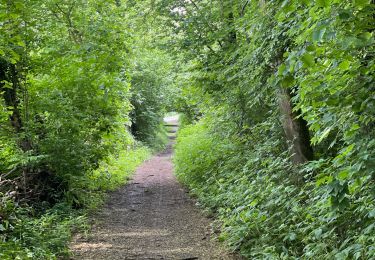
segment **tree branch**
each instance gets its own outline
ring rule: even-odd
[[[18,167],[16,167],[14,168],[7,173],[6,173],[2,175],[0,175],[0,179],[1,181],[4,177],[5,178],[11,174],[16,170],[17,170]]]
[[[243,6],[241,10],[240,16],[243,17],[245,12],[245,10],[250,1],[251,0],[247,0]]]
[[[190,1],[198,11],[200,10],[197,4],[192,0],[190,0]]]

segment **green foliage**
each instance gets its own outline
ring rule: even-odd
[[[6,33],[5,41],[14,42],[13,35],[18,35],[17,46],[4,42],[3,60],[5,71],[1,73],[2,112],[1,143],[1,159],[9,155],[0,168],[6,170],[12,167],[18,170],[9,178],[17,179],[22,171],[25,179],[22,189],[41,194],[47,200],[61,199],[64,192],[77,182],[80,178],[85,179],[85,174],[98,167],[99,162],[109,154],[118,151],[131,144],[131,136],[127,128],[130,124],[129,77],[126,71],[129,59],[127,44],[131,39],[127,32],[122,31],[127,25],[122,16],[124,8],[113,3],[109,4],[102,2],[89,3],[72,1],[50,1],[13,2],[4,2],[0,8],[4,14],[1,18],[5,25],[10,18],[16,18],[9,27],[2,28]],[[41,181],[47,191],[34,191],[35,187],[39,187]],[[10,48],[15,48],[20,57],[16,60]],[[27,23],[27,29],[23,30],[23,25]],[[3,140],[3,136],[12,141]]]
[[[177,38],[174,47],[190,60],[186,65],[193,64],[182,88],[181,107],[188,107],[185,102],[198,110],[195,118],[190,116],[190,110],[186,108],[187,116],[201,121],[180,131],[177,141],[175,162],[177,176],[193,190],[204,204],[215,211],[223,228],[221,238],[250,259],[374,259],[374,170],[374,104],[373,20],[374,4],[370,1],[231,1],[232,5],[226,5],[220,1],[199,1],[185,5],[185,13],[168,15]],[[294,113],[305,121],[308,127],[315,160],[296,166],[291,163],[289,145],[284,133],[279,97],[283,89],[289,90],[292,98],[291,103]],[[172,8],[173,4],[167,1],[160,1],[159,8]],[[195,100],[202,101],[203,105],[195,106]],[[190,89],[200,89],[191,94]]]
[[[68,237],[68,226],[75,225],[60,212],[39,213],[57,202],[65,201],[71,207],[94,208],[101,203],[102,191],[115,188],[149,152],[144,148],[136,148],[133,138],[159,150],[168,140],[161,119],[167,110],[181,112],[184,127],[177,138],[175,162],[177,176],[198,195],[203,203],[214,210],[223,226],[222,239],[251,259],[278,258],[285,259],[371,259],[375,257],[374,194],[374,50],[374,4],[371,0],[263,1],[221,1],[217,0],[183,1],[162,0],[148,1],[41,1],[1,0],[0,7],[0,176],[2,235],[4,257],[52,257],[64,251],[63,241]],[[293,142],[286,134],[285,118],[294,123],[294,115],[307,125],[306,136],[314,151],[314,160],[298,165],[292,163]],[[30,223],[58,228],[62,241],[42,229],[34,230]],[[282,110],[283,92],[291,93],[288,104],[294,114]],[[42,204],[31,208],[15,204],[16,198],[25,202]],[[23,227],[25,236],[11,227]],[[34,238],[42,240],[39,248]],[[42,241],[56,241],[49,246]]]
[[[25,9],[24,1],[18,0],[10,2],[5,0],[0,1],[0,19],[3,23],[0,29],[0,33],[2,36],[0,39],[0,58],[5,59],[9,62],[13,64],[17,63],[21,58],[21,52],[25,46],[25,42],[22,38],[21,33],[19,26],[22,21],[22,15]]]
[[[141,146],[122,151],[117,155],[112,155],[105,161],[100,164],[99,168],[84,177],[76,177],[69,190],[65,192],[64,201],[41,213],[32,207],[26,207],[15,202],[13,195],[7,194],[0,194],[0,255],[1,259],[56,259],[60,257],[70,255],[67,246],[73,232],[84,231],[86,232],[88,228],[87,214],[97,209],[104,201],[107,191],[114,190],[124,184],[135,170],[135,168],[150,156],[150,149]],[[78,204],[84,210],[78,210],[71,207]]]
[[[121,151],[118,155],[111,155],[107,160],[102,162],[99,168],[94,171],[90,177],[90,189],[95,190],[113,190],[125,183],[126,179],[133,173],[138,165],[144,161],[149,158],[150,154],[151,154],[149,148],[141,146],[133,149],[125,150]]]
[[[165,108],[169,103],[168,86],[170,79],[164,79],[163,75],[168,74],[171,64],[170,57],[160,50],[141,44],[140,36],[143,25],[136,7],[129,2],[115,1],[77,1],[73,0],[21,1],[5,1],[0,1],[0,188],[1,195],[0,214],[0,259],[53,259],[67,252],[66,244],[70,237],[70,231],[80,220],[75,217],[82,214],[76,210],[94,209],[103,202],[105,191],[112,190],[123,184],[136,167],[149,156],[150,151],[135,140],[131,132],[131,125],[141,121],[144,127],[138,132],[147,137],[139,139],[150,145],[158,148],[164,145],[167,138],[161,127],[161,121]],[[143,115],[142,120],[133,120],[135,113]],[[159,59],[150,58],[154,53]]]
[[[0,212],[2,217],[2,221],[0,225],[0,255],[1,259],[57,259],[58,256],[68,255],[67,242],[70,238],[72,231],[82,231],[87,229],[87,224],[86,217],[78,212],[73,212],[71,208],[66,204],[58,204],[53,208],[41,215],[34,216],[35,212],[32,207],[19,207],[11,197],[1,195]]]
[[[105,197],[104,193],[107,191],[112,191],[124,184],[131,176],[140,164],[150,157],[151,153],[149,148],[141,146],[138,147],[130,148],[121,151],[117,154],[113,154],[101,162],[98,168],[88,174],[84,180],[77,178],[77,180],[65,195],[66,200],[72,204],[72,202],[80,203],[86,208],[90,210],[95,209],[103,203]]]
[[[163,117],[167,109],[171,104],[174,96],[171,76],[169,74],[171,70],[171,58],[165,53],[161,51],[143,49],[136,57],[135,64],[131,75],[132,81],[132,94],[131,103],[133,107],[131,114],[132,125],[131,129],[134,136],[139,140],[147,144],[157,150],[164,148],[168,140],[162,125]]]
[[[352,211],[360,212],[355,204],[342,211],[332,211],[331,200],[326,186],[316,184],[309,174],[305,175],[306,183],[302,185],[297,182],[299,174],[304,173],[303,168],[297,168],[290,163],[287,151],[283,151],[283,144],[276,137],[266,138],[270,135],[263,135],[262,146],[250,139],[244,142],[235,137],[225,139],[217,133],[218,127],[212,125],[212,119],[199,122],[180,131],[177,140],[174,162],[177,176],[184,183],[197,195],[203,205],[209,207],[215,212],[222,227],[221,239],[250,259],[262,259],[266,258],[277,259],[302,258],[313,259],[318,256],[324,259],[345,259],[345,255],[370,259],[374,257],[374,221],[371,213],[374,207],[373,202],[369,197],[360,198],[363,211],[369,212],[367,216],[353,219]],[[267,123],[251,127],[252,135],[259,137],[265,130]]]
[[[207,132],[207,127],[204,122],[200,122],[194,125],[187,126],[178,132],[178,137],[176,145],[174,160],[176,173],[180,180],[187,185],[193,187],[204,181],[204,173],[210,174],[210,169],[214,168],[214,164],[219,158],[215,158],[220,150],[215,147],[214,141],[211,136]]]
[[[372,172],[374,156],[371,152],[374,148],[373,115],[375,111],[372,105],[373,101],[370,93],[374,78],[374,63],[371,57],[373,52],[374,40],[368,21],[373,20],[373,15],[374,6],[367,1],[351,3],[337,2],[330,6],[309,6],[308,10],[301,11],[297,6],[292,6],[285,14],[290,15],[299,12],[303,18],[314,13],[310,22],[290,29],[292,33],[299,34],[296,39],[297,49],[284,54],[286,58],[285,65],[278,70],[284,75],[292,75],[294,83],[300,88],[295,97],[296,108],[301,110],[303,116],[306,120],[313,135],[311,142],[317,146],[325,140],[325,148],[336,148],[336,153],[332,157],[321,156],[319,165],[326,164],[324,169],[318,168],[319,174],[318,180],[324,179],[332,193],[332,202],[334,207],[345,208],[350,195],[355,205],[356,197],[362,199],[370,195],[367,190],[372,184]],[[306,53],[301,57],[309,57],[310,62],[306,67],[297,65],[307,63],[300,59],[300,53]],[[308,45],[303,46],[306,40],[310,41]],[[366,215],[366,211],[361,214]]]

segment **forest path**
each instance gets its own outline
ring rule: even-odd
[[[196,208],[193,201],[188,195],[185,190],[177,181],[173,174],[173,169],[171,160],[173,136],[172,134],[170,143],[165,151],[153,157],[138,168],[132,180],[122,188],[112,194],[106,205],[97,216],[99,224],[93,227],[89,237],[76,237],[71,247],[75,259],[130,259],[198,259],[240,259],[235,256],[225,252],[216,241],[210,239],[211,232],[209,219],[205,218],[200,210]],[[169,125],[177,125],[177,118],[170,117],[165,122]],[[169,126],[171,134],[176,131],[177,126]]]

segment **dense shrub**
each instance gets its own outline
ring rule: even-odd
[[[103,202],[105,191],[118,187],[151,152],[139,142],[134,140],[131,130],[132,121],[131,112],[135,110],[132,98],[139,89],[147,89],[148,83],[132,65],[138,56],[131,46],[136,44],[135,40],[142,32],[135,29],[140,25],[132,26],[139,14],[131,6],[120,1],[46,1],[0,0],[0,221],[0,259],[53,259],[66,252],[71,229],[85,217],[78,217]],[[150,100],[153,96],[144,95],[142,108],[146,111],[155,110],[155,118],[150,123],[154,128],[144,142],[150,145],[162,143],[159,128],[163,111],[163,100]],[[151,66],[152,60],[142,59],[142,66]],[[166,89],[159,87],[157,95],[162,96]],[[137,83],[131,91],[132,76]],[[159,76],[157,86],[163,85]]]
[[[176,173],[179,179],[188,186],[204,205],[210,208],[215,212],[222,227],[221,239],[250,259],[286,259],[302,257],[308,259],[344,259],[348,258],[369,259],[375,257],[373,200],[368,196],[362,195],[359,201],[344,210],[333,210],[327,187],[318,183],[305,169],[291,165],[287,151],[282,151],[283,144],[275,138],[263,138],[261,146],[251,140],[244,142],[232,137],[225,139],[216,132],[219,126],[207,125],[208,121],[212,124],[212,120],[204,120],[179,131],[174,161]],[[258,134],[264,131],[266,123],[251,128],[253,134]],[[305,184],[300,184],[296,176],[305,173]],[[368,212],[366,216],[353,215],[353,211],[359,214],[362,211]]]
[[[168,140],[162,121],[167,108],[170,108],[174,97],[174,90],[171,72],[172,68],[171,57],[163,51],[142,49],[142,53],[137,53],[134,62],[134,66],[131,70],[132,98],[131,96],[132,111],[130,115],[132,123],[131,130],[132,134],[138,139],[156,150],[160,150],[164,148]]]
[[[181,132],[177,141],[175,162],[177,175],[192,188],[206,205],[214,209],[223,225],[222,238],[250,259],[278,258],[287,259],[374,259],[375,218],[374,213],[374,98],[374,73],[373,1],[272,1],[202,1],[184,5],[184,12],[168,14],[177,39],[174,45],[189,61],[186,66],[193,65],[182,89],[185,99],[181,98],[189,117],[192,110],[184,104],[187,99],[191,106],[198,100],[205,105],[194,106],[201,121]],[[163,1],[158,4],[164,10],[176,8],[175,3]],[[194,100],[183,90],[197,89]],[[209,163],[203,164],[206,156]]]
[[[102,161],[98,169],[85,174],[85,177],[77,176],[76,180],[64,194],[64,200],[56,204],[48,210],[22,205],[17,202],[13,193],[1,194],[0,207],[0,259],[56,259],[59,257],[69,257],[68,243],[73,232],[87,232],[88,228],[87,214],[97,209],[104,201],[106,197],[106,192],[117,188],[125,183],[138,165],[150,156],[150,150],[145,147],[134,147],[131,149],[122,151],[118,154],[109,156],[106,161]],[[79,206],[79,210],[72,207],[72,205]]]
[[[0,255],[1,259],[55,259],[59,256],[68,256],[67,243],[71,236],[71,231],[85,231],[87,223],[86,217],[78,212],[73,212],[68,204],[61,203],[56,205],[43,214],[36,214],[34,209],[30,207],[20,207],[14,201],[14,199],[3,194],[0,203],[0,212],[2,220],[0,226]]]

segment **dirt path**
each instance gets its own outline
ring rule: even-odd
[[[164,259],[239,259],[225,252],[218,243],[210,239],[210,221],[196,208],[186,192],[176,180],[172,173],[171,152],[171,145],[167,150],[145,162],[137,171],[131,182],[116,192],[112,194],[107,204],[97,216],[100,224],[94,227],[88,238],[76,238],[71,247],[74,254],[74,259]]]

